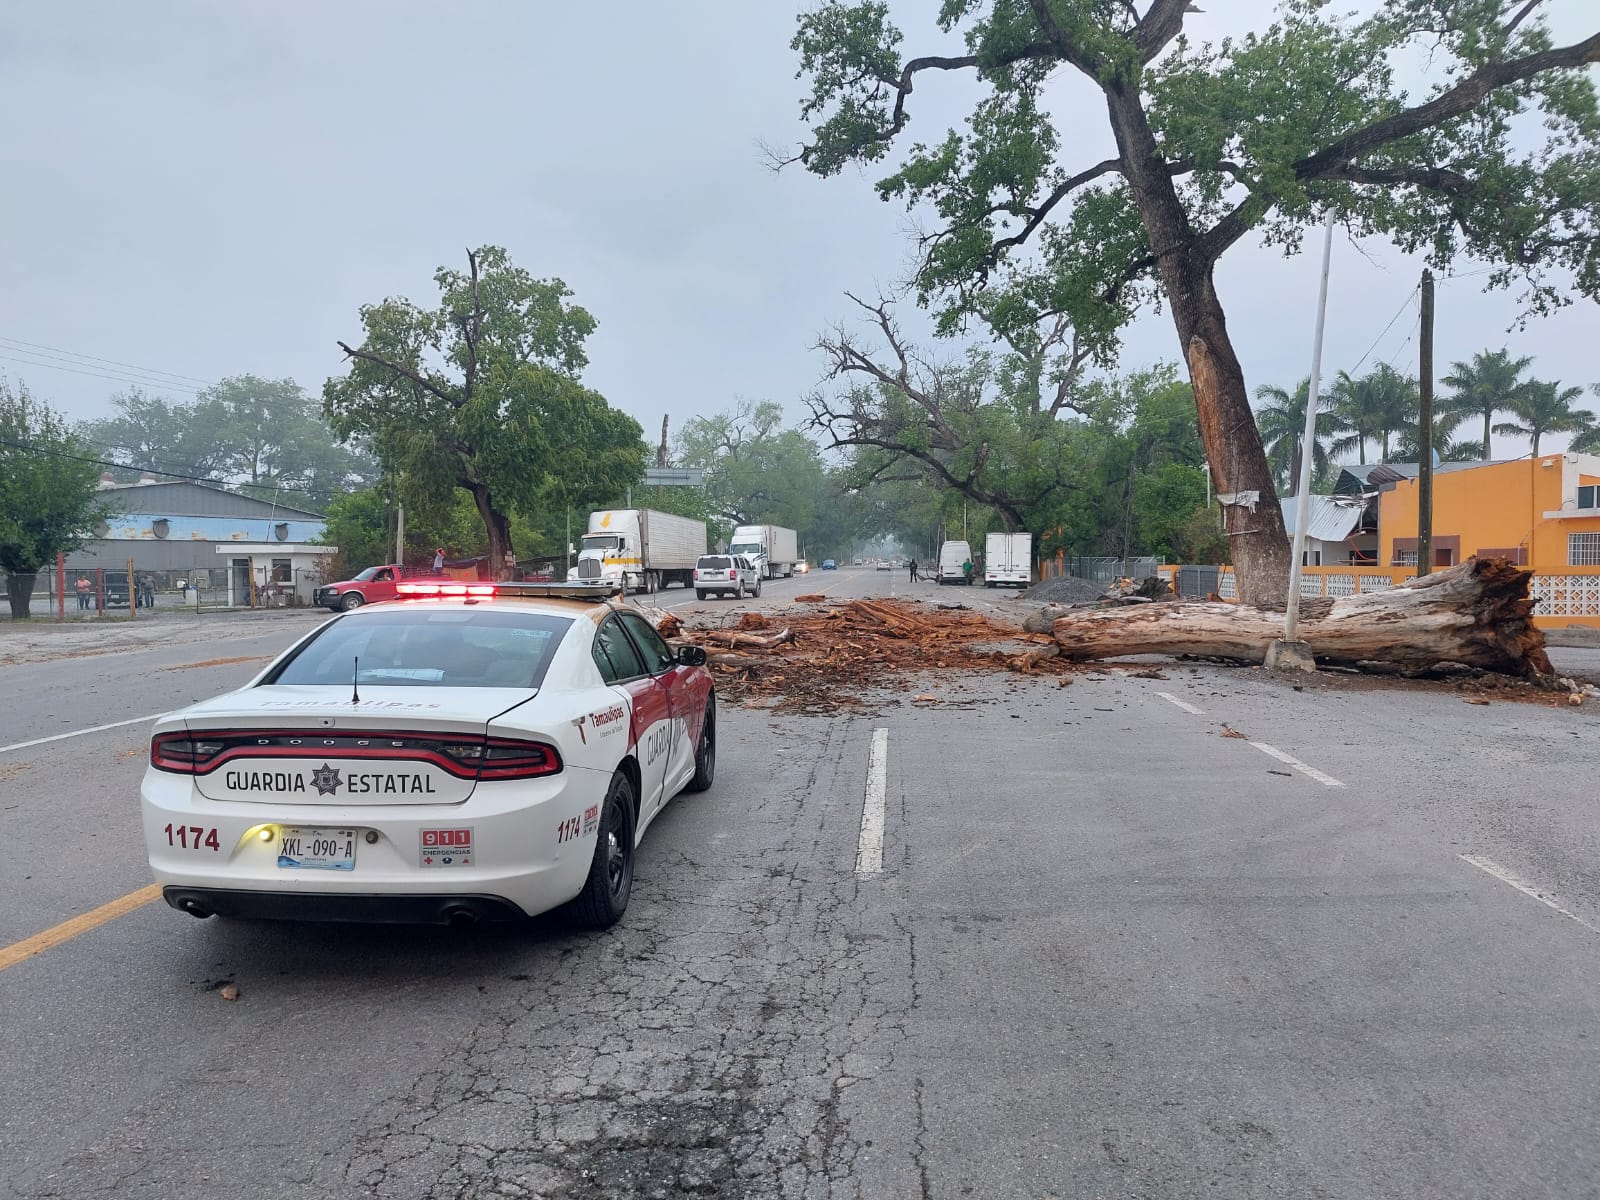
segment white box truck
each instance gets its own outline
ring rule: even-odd
[[[1031,559],[1032,537],[1030,533],[1013,533],[991,532],[986,535],[984,565],[984,582],[986,587],[1005,586],[1028,586],[1031,581]]]
[[[947,583],[965,583],[969,580],[962,566],[971,561],[972,556],[969,543],[963,540],[953,540],[942,543],[939,554],[937,581],[941,586]]]
[[[648,509],[614,509],[597,511],[590,514],[587,534],[583,534],[577,563],[568,573],[568,581],[619,581],[625,591],[656,591],[675,583],[692,587],[694,567],[699,557],[706,552],[707,538],[705,522]]]
[[[760,570],[763,578],[792,577],[798,559],[798,536],[795,530],[773,525],[742,525],[735,528],[729,546],[729,553],[746,555]]]

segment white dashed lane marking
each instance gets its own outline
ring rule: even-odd
[[[1184,711],[1194,715],[1203,715],[1203,710],[1190,703],[1179,698],[1171,693],[1162,691],[1156,694]]]
[[[30,740],[0,747],[0,754],[42,745],[86,735],[143,723],[152,722],[163,714],[157,713]]]
[[[1600,927],[1564,907],[1550,894],[1540,890],[1520,878],[1508,869],[1481,855],[1463,854],[1457,856],[1469,864],[1506,883],[1525,895],[1552,909],[1556,912],[1575,921],[1592,932],[1600,933]]]
[[[888,730],[882,727],[874,729],[869,760],[863,811],[855,870],[858,875],[873,875],[881,872],[882,868],[885,821],[886,781]]]
[[[1342,782],[1312,767],[1298,759],[1264,742],[1251,741],[1249,744],[1264,753],[1304,774],[1310,778],[1329,787],[1341,787],[1345,786]]]

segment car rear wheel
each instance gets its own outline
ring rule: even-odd
[[[631,890],[634,860],[633,831],[634,796],[632,786],[627,776],[619,770],[613,777],[603,805],[593,860],[583,889],[571,905],[572,914],[581,924],[594,929],[608,928],[620,920],[626,910]]]
[[[707,591],[699,589],[696,589],[696,596],[699,601],[705,601],[708,595]]]
[[[738,600],[743,600],[745,596],[745,589],[742,577],[738,582],[734,594],[734,598]]]
[[[360,607],[365,603],[364,596],[358,592],[345,593],[340,603],[340,607],[345,611],[350,611]]]
[[[753,595],[755,598],[759,598],[761,594],[761,580],[759,575],[753,587]]]
[[[715,696],[714,691],[708,698],[701,736],[695,757],[695,774],[685,789],[692,792],[706,791],[714,782],[716,754],[716,715]]]

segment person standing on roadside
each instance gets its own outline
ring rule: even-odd
[[[973,571],[973,562],[969,559],[963,562],[962,569],[966,585],[970,586],[972,581]]]
[[[78,599],[80,611],[87,611],[90,607],[92,585],[87,577],[80,575],[74,584]]]
[[[910,582],[914,582],[918,581],[918,563],[914,558],[909,561],[909,578]]]
[[[433,573],[437,574],[442,573],[445,559],[445,553],[443,547],[437,548],[433,559],[432,568]]]

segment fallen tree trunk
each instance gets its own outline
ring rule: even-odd
[[[700,644],[718,644],[729,648],[768,649],[785,644],[792,643],[795,639],[791,630],[787,628],[776,634],[767,636],[733,630],[720,630],[698,631],[685,634]]]
[[[1553,675],[1541,632],[1531,624],[1534,602],[1528,595],[1531,573],[1501,559],[1470,559],[1461,565],[1388,590],[1332,599],[1306,599],[1301,605],[1300,636],[1321,663],[1347,665],[1374,660],[1416,669],[1447,661],[1523,677]],[[1262,662],[1268,646],[1283,637],[1283,611],[1221,602],[1178,602],[1105,610],[1070,611],[1050,614],[1049,630],[1068,658],[1084,660],[1143,654],[1174,654]]]

